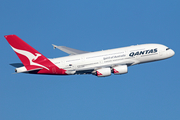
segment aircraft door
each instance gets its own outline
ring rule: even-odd
[[[76,66],[73,64],[69,64],[68,67],[70,70],[74,70]]]

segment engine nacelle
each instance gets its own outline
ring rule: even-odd
[[[100,68],[102,69],[98,69],[96,72],[96,76],[101,77],[110,76],[111,74],[111,69],[109,68]]]
[[[128,70],[127,65],[118,65],[120,66],[113,67],[113,73],[116,74],[124,74],[128,72]]]

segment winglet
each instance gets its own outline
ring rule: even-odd
[[[54,49],[58,48],[57,47],[56,45],[52,44]]]

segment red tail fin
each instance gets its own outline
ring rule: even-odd
[[[12,48],[15,52],[24,65],[25,66],[29,66],[30,64],[32,68],[32,64],[34,66],[44,67],[45,68],[47,67],[40,65],[42,64],[38,64],[38,63],[48,60],[47,58],[40,53],[25,42],[17,36],[15,35],[8,35],[4,36],[9,43]]]
[[[41,74],[57,74],[66,75],[65,71],[67,70],[61,69],[60,69],[55,65],[48,59],[40,53],[25,42],[17,36],[15,35],[8,35],[4,36],[9,43],[12,48],[15,52],[24,65],[26,69],[19,68],[20,70],[20,72],[24,72],[28,71],[28,72],[32,70],[40,70],[36,73]],[[40,69],[43,68],[45,69]]]

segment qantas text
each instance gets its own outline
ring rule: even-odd
[[[132,57],[134,56],[139,55],[149,54],[158,52],[157,51],[157,48],[153,49],[147,50],[142,51],[132,52],[128,55]]]

